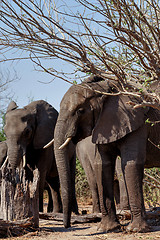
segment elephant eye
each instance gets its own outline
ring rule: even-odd
[[[27,138],[28,137],[31,135],[31,129],[27,128],[26,127],[24,134]]]
[[[78,116],[82,115],[85,111],[83,108],[79,108],[77,111]]]

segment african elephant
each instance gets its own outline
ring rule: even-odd
[[[53,144],[47,148],[43,148],[53,137],[55,125],[58,117],[58,113],[53,107],[43,100],[39,100],[31,103],[23,108],[17,109],[16,103],[12,101],[9,105],[5,117],[5,124],[4,129],[6,136],[7,140],[6,140],[8,148],[7,154],[9,163],[13,169],[20,165],[25,155],[24,167],[30,166],[33,170],[36,166],[40,172],[39,195],[39,210],[43,212],[43,193],[46,181],[50,187],[52,195],[54,208],[52,206],[54,212],[58,212],[62,210],[61,198],[60,193],[60,189],[59,178],[54,155]]]
[[[91,136],[90,136],[83,139],[77,143],[76,148],[76,153],[79,160],[85,172],[89,186],[91,191],[92,197],[92,203],[93,207],[92,212],[95,213],[100,213],[100,206],[98,190],[97,182],[95,174],[96,158],[96,145],[92,143],[92,141]],[[116,203],[117,208],[119,208],[120,202],[119,182],[117,176],[117,170],[114,179],[114,195]],[[119,165],[116,160],[116,171],[119,166]],[[120,172],[118,168],[118,172],[120,175]]]
[[[64,221],[64,227],[70,227],[71,205],[71,197],[70,190],[71,181],[67,156],[66,158],[67,144],[71,139],[75,145],[82,139],[92,135],[92,142],[96,144],[97,148],[96,154],[97,160],[95,166],[95,172],[98,186],[98,190],[102,215],[102,219],[99,229],[107,231],[119,228],[120,225],[117,219],[114,200],[113,185],[115,163],[117,156],[121,156],[122,168],[125,180],[131,212],[131,222],[126,229],[129,231],[143,231],[149,228],[146,219],[142,187],[142,183],[144,170],[144,164],[146,157],[146,149],[148,158],[155,156],[155,162],[159,163],[160,155],[160,151],[151,144],[148,139],[157,144],[159,143],[159,123],[152,126],[145,120],[156,121],[160,119],[160,115],[159,111],[148,107],[144,108],[134,108],[129,102],[139,103],[140,100],[132,95],[117,94],[117,88],[122,89],[118,85],[117,81],[104,79],[98,76],[94,76],[87,79],[80,84],[75,84],[67,91],[62,100],[60,106],[60,110],[55,129],[54,138],[55,139],[54,146],[57,165],[60,179],[63,203]],[[106,181],[108,184],[104,185]]]

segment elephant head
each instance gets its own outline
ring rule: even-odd
[[[123,96],[118,94],[116,89],[117,83],[116,81],[103,80],[101,77],[92,77],[78,85],[73,85],[65,94],[61,102],[59,115],[55,130],[54,140],[55,154],[60,178],[61,184],[63,204],[64,220],[64,226],[66,227],[70,226],[71,205],[70,200],[71,198],[69,188],[70,190],[70,176],[68,164],[68,160],[66,156],[67,143],[72,139],[75,144],[82,139],[92,134],[92,142],[98,144],[103,144],[110,143],[122,138],[126,135],[140,127],[144,123],[145,113],[148,109],[134,109],[127,103],[131,100],[129,96]],[[138,101],[135,98],[134,101]],[[114,96],[111,94],[115,93]]]
[[[35,150],[43,148],[45,144],[46,144],[53,138],[53,134],[54,128],[58,114],[56,110],[50,105],[46,102],[42,100],[38,101],[35,101],[24,107],[25,108],[18,109],[16,103],[12,101],[9,105],[5,117],[5,125],[4,129],[7,139],[8,153],[8,159],[13,169],[20,165],[22,158],[26,155],[28,147]]]

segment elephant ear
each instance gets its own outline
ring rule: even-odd
[[[127,104],[131,99],[127,96],[111,96],[105,99],[105,101],[97,122],[94,129],[93,128],[92,139],[93,143],[99,144],[103,144],[110,143],[122,138],[123,137],[127,134],[133,131],[134,131],[144,124],[144,123],[146,119],[146,113],[148,112],[148,108],[142,108],[134,109],[131,105]]]
[[[6,113],[7,113],[18,108],[17,104],[13,101],[12,100],[8,106]]]
[[[42,148],[53,139],[54,135],[54,129],[58,115],[58,112],[50,105],[46,102],[45,101],[41,101],[41,104],[38,104],[36,108],[36,127],[33,141],[33,145],[35,149],[39,149]]]

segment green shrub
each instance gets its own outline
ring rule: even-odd
[[[153,168],[149,169],[145,169],[143,188],[144,198],[145,204],[147,208],[149,207],[153,207],[160,206],[160,168]],[[86,199],[90,199],[92,198],[91,193],[86,176],[83,168],[80,163],[78,159],[76,159],[76,195],[79,200],[83,201]]]
[[[4,114],[0,113],[0,117],[1,121],[0,122],[1,122],[0,127],[0,141],[2,141],[6,140],[6,139],[3,128],[4,128]]]
[[[91,198],[91,192],[89,188],[88,182],[83,168],[80,163],[78,159],[76,159],[76,194],[77,198],[78,198],[82,200],[86,199],[87,198]]]
[[[144,180],[143,179],[144,185],[143,183],[144,200],[148,208],[149,207],[155,207],[160,205],[160,168],[153,168],[149,169],[145,169]]]

